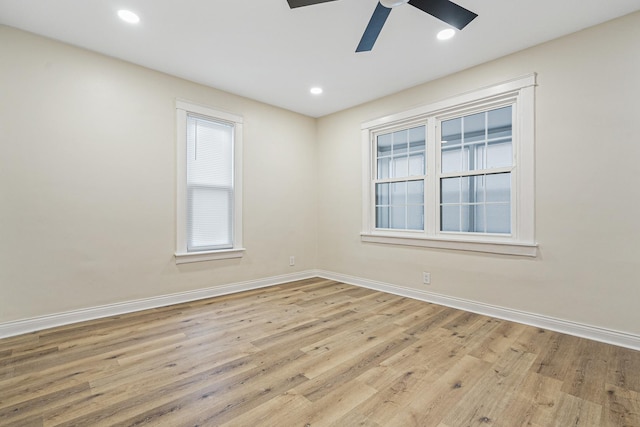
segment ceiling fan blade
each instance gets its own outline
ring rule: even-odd
[[[361,40],[355,52],[371,51],[378,37],[391,10],[392,9],[386,7],[379,3],[378,3],[361,39]]]
[[[287,0],[290,7],[290,8],[294,8],[312,5],[331,1],[335,1],[333,0]]]
[[[460,30],[461,30],[469,23],[478,16],[478,15],[448,0],[410,0],[409,4],[431,15]]]

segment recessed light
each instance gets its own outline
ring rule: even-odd
[[[323,93],[323,89],[320,87],[313,87],[310,89],[310,93],[314,95],[319,95]]]
[[[451,38],[455,35],[455,30],[454,30],[450,28],[449,29],[445,29],[441,31],[437,34],[437,38],[440,40],[447,40]]]
[[[128,23],[135,24],[139,22],[140,20],[139,16],[133,12],[132,12],[128,10],[119,10],[118,13],[119,18]]]

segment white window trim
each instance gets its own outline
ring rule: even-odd
[[[242,257],[246,249],[242,246],[242,162],[243,120],[242,116],[217,110],[183,100],[176,100],[177,128],[177,187],[176,208],[177,228],[175,260],[177,264],[205,261],[238,258]],[[186,148],[187,144],[186,136],[187,130],[186,126],[188,113],[196,113],[233,124],[234,129],[234,245],[232,249],[213,250],[194,252],[187,252],[187,238],[186,234],[187,220]]]
[[[363,148],[362,165],[363,174],[362,189],[362,224],[361,240],[365,242],[459,250],[534,257],[538,255],[535,239],[534,167],[535,159],[535,105],[534,92],[536,84],[536,73],[519,78],[463,94],[441,101],[363,123],[361,127]],[[514,185],[516,197],[512,201],[512,213],[514,228],[509,236],[468,233],[447,233],[436,230],[439,208],[433,200],[440,200],[436,194],[430,204],[425,204],[425,231],[380,230],[375,228],[375,210],[373,204],[374,196],[372,182],[374,165],[373,135],[387,129],[394,129],[412,122],[440,120],[448,115],[485,108],[493,103],[499,104],[515,100],[514,145],[513,149],[516,162]],[[435,131],[435,126],[427,126],[427,144],[435,145],[435,150],[428,150],[427,161],[427,180],[436,180],[435,173],[439,164],[439,139]],[[431,183],[428,188],[439,187]]]

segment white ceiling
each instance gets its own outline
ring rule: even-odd
[[[291,10],[286,0],[0,0],[0,23],[29,31],[240,95],[315,117],[321,116],[387,95],[640,9],[640,0],[455,0],[458,4],[480,15],[450,41],[436,41],[435,34],[448,25],[407,4],[393,10],[372,52],[355,54],[355,49],[378,0],[340,0]],[[135,26],[125,24],[116,17],[118,9],[129,9],[140,15],[141,23]],[[325,92],[319,96],[309,94],[309,88],[315,85],[323,86]]]

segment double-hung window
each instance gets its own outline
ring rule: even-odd
[[[241,186],[242,122],[242,117],[178,100],[176,104],[177,118],[177,160],[177,239],[176,262],[180,263],[239,257],[243,254],[241,213],[242,207]]]
[[[363,125],[363,241],[530,256],[536,256],[537,246],[534,239],[534,97],[535,75],[525,77],[463,95],[434,104],[368,122]]]

